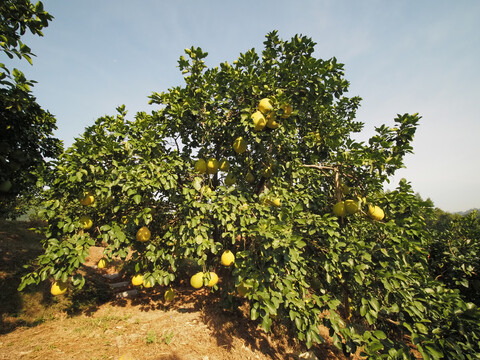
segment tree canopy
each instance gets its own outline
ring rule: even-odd
[[[56,128],[56,120],[54,116],[39,105],[30,91],[35,82],[27,79],[21,71],[15,68],[11,69],[5,64],[0,62],[0,217],[12,217],[19,212],[21,203],[20,198],[33,194],[38,190],[36,186],[37,180],[45,176],[48,165],[48,159],[58,157],[62,150],[61,142],[53,136],[53,132]],[[11,59],[15,57],[26,60],[31,64],[34,55],[31,50],[20,38],[28,31],[35,35],[43,36],[42,29],[48,26],[48,22],[52,20],[52,16],[43,10],[43,5],[40,1],[35,5],[28,0],[9,0],[0,2],[0,45],[3,52]]]
[[[233,62],[209,68],[204,63],[207,53],[196,47],[187,48],[178,63],[186,84],[150,95],[150,103],[157,107],[149,114],[140,111],[129,121],[124,106],[118,108],[118,114],[99,118],[59,159],[45,205],[45,251],[31,267],[19,288],[48,279],[81,287],[86,283],[80,269],[92,245],[103,246],[105,259],[124,259],[124,274],[143,278],[143,285],[171,286],[185,276],[186,263],[192,266],[192,286],[209,286],[215,274],[220,274],[220,282],[211,286],[231,309],[246,301],[252,318],[267,332],[278,323],[287,323],[307,346],[324,341],[319,333],[319,325],[327,326],[336,346],[348,354],[360,348],[368,358],[414,358],[406,336],[424,358],[472,358],[479,352],[478,307],[433,277],[428,270],[428,249],[431,237],[425,222],[432,213],[431,202],[421,200],[404,179],[393,192],[383,192],[383,183],[403,165],[404,156],[412,151],[411,143],[420,119],[419,114],[399,114],[390,125],[381,125],[367,143],[356,141],[352,134],[362,131],[363,124],[354,119],[361,98],[345,96],[349,85],[342,66],[335,58],[324,60],[313,57],[315,43],[309,37],[298,35],[284,42],[275,31],[267,35],[262,53],[249,49]],[[233,264],[227,267],[222,259],[226,251],[235,255]]]

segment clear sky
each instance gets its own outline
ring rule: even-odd
[[[208,53],[207,66],[215,66],[224,61],[233,61],[240,53],[252,48],[261,52],[266,33],[277,29],[280,37],[287,40],[296,34],[307,35],[317,43],[315,57],[327,59],[333,57],[345,64],[346,78],[351,84],[348,96],[360,95],[363,99],[357,118],[366,124],[360,139],[365,140],[372,136],[375,126],[392,123],[396,114],[419,112],[422,119],[413,144],[415,153],[406,157],[407,168],[399,171],[387,188],[393,189],[402,177],[407,178],[423,198],[431,197],[437,207],[453,212],[480,206],[480,121],[478,100],[480,79],[480,0],[409,0],[397,1],[375,0],[271,0],[242,1],[192,0],[84,0],[80,1],[44,0],[45,9],[55,17],[40,39],[27,35],[24,40],[37,56],[32,67],[25,62],[13,64],[0,56],[0,61],[18,66],[28,78],[38,81],[33,92],[40,104],[56,116],[59,130],[56,134],[67,146],[100,116],[114,114],[117,106],[125,104],[131,116],[136,112],[154,110],[148,103],[148,96],[155,91],[160,92],[182,83],[183,79],[177,67],[177,60],[186,47],[199,46]]]

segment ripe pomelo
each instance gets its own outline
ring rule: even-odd
[[[196,172],[200,173],[204,173],[207,171],[207,167],[206,163],[204,159],[198,159],[195,164],[194,169]]]
[[[253,113],[251,117],[253,121],[254,125],[254,130],[257,131],[261,131],[266,126],[267,122],[267,121],[262,113],[263,112],[257,111],[254,113]]]
[[[131,281],[134,286],[139,286],[143,284],[143,275],[141,274],[136,274],[136,275],[132,277]]]
[[[204,275],[203,272],[198,272],[191,277],[190,282],[191,286],[197,289],[201,288],[203,285],[203,279]]]
[[[171,288],[165,291],[164,296],[165,301],[169,302],[173,300],[175,296],[175,291]]]
[[[142,283],[145,288],[149,288],[153,287],[154,283],[153,279],[152,279],[149,281],[148,281],[145,279],[143,279]]]
[[[206,170],[208,174],[213,174],[217,172],[219,167],[219,162],[214,158],[209,158],[206,164]]]
[[[229,250],[225,250],[221,257],[221,264],[225,266],[229,266],[233,264],[235,261],[235,257],[233,253]]]
[[[275,198],[272,202],[272,204],[276,207],[280,207],[281,205],[281,200],[279,198]]]
[[[266,126],[271,129],[275,129],[279,127],[279,122],[278,124],[275,120],[275,116],[273,112],[269,114],[266,119],[267,121],[267,122]]]
[[[346,214],[345,203],[342,201],[338,202],[333,206],[333,213],[338,217],[344,217]]]
[[[216,285],[217,284],[219,279],[217,274],[214,272],[210,272],[210,279],[207,285],[208,287],[212,287]]]
[[[54,282],[51,287],[51,294],[55,296],[64,294],[67,290],[67,285],[66,283],[59,280],[58,280]]]
[[[347,214],[354,214],[359,211],[358,202],[354,200],[349,199],[344,201],[345,209]]]
[[[92,192],[88,191],[87,190],[84,194],[84,196],[80,201],[81,205],[88,206],[94,203],[94,199],[95,200],[93,195]]]
[[[91,218],[87,215],[84,215],[80,217],[79,220],[83,228],[83,229],[87,230],[91,228],[93,226],[93,222]]]
[[[241,137],[237,137],[239,138],[236,138],[233,144],[233,148],[236,153],[241,154],[246,151],[247,145],[246,141]]]
[[[144,242],[148,241],[150,239],[151,235],[151,233],[149,229],[145,226],[142,226],[137,232],[136,237],[137,241]]]
[[[368,210],[367,215],[372,219],[377,221],[381,221],[384,217],[384,211],[378,206],[368,205]]]
[[[106,268],[108,265],[108,261],[104,258],[103,258],[99,260],[97,264],[97,267],[100,269]]]
[[[258,105],[258,109],[261,113],[266,115],[267,114],[272,111],[273,111],[273,102],[268,98],[264,98],[262,99],[261,99]]]

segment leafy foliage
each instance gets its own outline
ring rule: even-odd
[[[34,81],[27,80],[22,72],[17,69],[9,70],[5,64],[0,64],[0,116],[2,120],[0,128],[0,217],[13,217],[23,210],[22,206],[28,198],[38,196],[38,190],[35,185],[39,177],[45,176],[48,170],[48,158],[56,158],[62,150],[61,142],[53,136],[53,132],[56,128],[56,121],[53,115],[43,109],[37,102],[31,91]],[[32,34],[42,36],[42,30],[53,17],[44,11],[41,1],[34,5],[28,0],[18,1],[1,1],[0,6],[0,45],[4,53],[10,58],[16,57],[26,59],[31,65],[33,55],[30,48],[20,40],[28,29]]]
[[[119,107],[117,116],[99,118],[59,159],[45,212],[47,221],[45,251],[22,281],[20,288],[52,277],[66,281],[70,276],[74,285],[82,286],[85,279],[77,272],[93,244],[103,244],[106,258],[132,256],[127,266],[132,274],[141,273],[148,282],[167,285],[180,275],[179,267],[184,261],[194,262],[206,272],[220,268],[220,257],[225,249],[235,253],[235,266],[226,270],[221,283],[213,287],[233,306],[243,299],[250,304],[250,316],[267,332],[279,321],[293,325],[299,339],[309,346],[322,341],[318,326],[327,325],[336,345],[347,354],[361,349],[368,358],[413,358],[407,339],[428,359],[446,357],[473,358],[479,350],[478,309],[474,304],[466,303],[459,294],[430,276],[427,264],[427,247],[431,238],[424,219],[432,210],[428,203],[415,196],[408,182],[402,180],[395,191],[384,193],[381,186],[403,163],[403,156],[412,151],[411,144],[419,119],[419,115],[397,115],[393,127],[381,126],[367,143],[354,141],[352,134],[362,130],[363,125],[354,119],[361,99],[344,97],[348,88],[342,65],[334,59],[322,60],[313,57],[314,41],[301,35],[284,42],[273,32],[267,35],[263,52],[258,54],[252,49],[242,54],[233,64],[223,63],[214,68],[207,68],[203,59],[208,55],[199,48],[186,49],[179,61],[179,68],[185,76],[185,84],[151,96],[151,103],[159,106],[152,114],[138,113],[133,121],[127,121],[124,107]],[[271,100],[277,125],[256,130],[251,117],[264,97]],[[207,173],[193,165],[200,159],[226,159],[230,165],[228,171]],[[332,205],[344,199],[352,199],[360,206],[346,217],[332,215]],[[380,221],[368,218],[368,204],[383,207],[386,217]],[[149,227],[153,237],[147,242],[136,241],[136,231],[143,226]],[[84,230],[79,218],[88,214],[95,224],[90,230]],[[91,206],[81,205],[80,200],[87,190],[96,199]],[[246,151],[236,151],[232,145],[240,136],[247,142]],[[226,185],[227,174],[236,180],[234,185]]]
[[[480,222],[476,211],[473,211],[464,216],[441,213],[436,217],[434,222],[430,224],[433,232],[432,240],[429,246],[429,267],[433,276],[441,281],[448,287],[454,289],[458,289],[467,301],[473,302],[478,306],[480,303]]]

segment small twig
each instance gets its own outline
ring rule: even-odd
[[[340,180],[340,173],[338,169],[339,168],[334,168],[335,176],[335,192],[336,194],[337,202],[341,202],[342,200],[342,192]]]
[[[174,138],[175,143],[177,148],[177,150],[180,154],[180,150],[179,145],[177,141],[177,138]]]
[[[388,318],[384,320],[386,320],[386,321],[398,326],[401,324],[397,321],[392,320]]]

